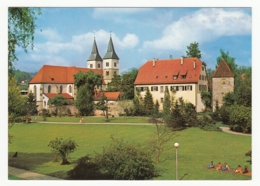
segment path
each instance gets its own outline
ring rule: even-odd
[[[28,180],[63,180],[55,177],[50,176],[37,173],[21,169],[8,166],[8,174],[21,178]]]
[[[247,134],[239,132],[231,131],[229,127],[218,127],[224,132],[225,132],[238,135],[251,136],[251,134]]]

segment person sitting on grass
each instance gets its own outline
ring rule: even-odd
[[[219,162],[216,168],[217,172],[218,171],[222,169],[222,164]]]
[[[250,172],[248,170],[248,166],[245,166],[243,173],[244,174]]]
[[[237,173],[242,174],[242,168],[239,164],[238,167],[235,171]]]
[[[214,164],[212,160],[209,166],[206,167],[209,169],[214,168]]]
[[[227,163],[225,162],[222,168],[221,169],[222,171],[229,170],[229,167]]]

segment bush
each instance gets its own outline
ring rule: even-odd
[[[66,114],[69,116],[73,115],[71,113],[71,111],[68,107],[66,110]]]
[[[229,106],[226,106],[224,105],[220,108],[219,113],[220,117],[222,122],[225,124],[230,124],[230,118],[231,110]]]
[[[54,116],[57,117],[58,113],[58,109],[56,108],[50,113]]]
[[[200,127],[202,130],[209,131],[223,131],[220,128],[215,125],[215,122],[210,116],[202,115],[203,116],[199,118]]]
[[[69,154],[75,151],[78,145],[72,140],[71,139],[67,139],[63,140],[63,138],[57,139],[59,138],[55,138],[55,140],[51,140],[48,146],[50,146],[52,150],[52,152],[54,156],[54,161],[58,161],[58,157],[59,155],[62,159],[62,161],[61,165],[70,164],[70,161],[69,163],[68,158]]]
[[[230,123],[232,123],[231,130],[237,131],[238,132],[251,133],[251,109],[252,108],[241,105],[235,105],[231,107],[232,111],[230,115]]]
[[[43,109],[42,112],[42,116],[44,121],[46,121],[46,118],[49,117],[50,117],[50,115],[49,110],[45,109]]]

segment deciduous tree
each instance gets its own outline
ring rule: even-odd
[[[59,95],[57,95],[53,98],[49,100],[49,102],[50,104],[55,106],[59,112],[59,117],[61,117],[62,111],[62,107],[66,104],[66,100],[63,96],[58,94]]]
[[[197,42],[192,42],[194,43],[190,43],[189,47],[188,45],[187,48],[188,50],[186,52],[187,56],[185,57],[197,57],[199,60],[201,57],[201,51],[199,49],[199,43]]]

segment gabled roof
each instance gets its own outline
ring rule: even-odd
[[[96,91],[94,95],[94,99],[95,101],[99,101],[101,99],[102,95],[106,96],[108,101],[114,101],[118,100],[120,96],[120,92],[104,92]]]
[[[87,61],[102,61],[102,59],[100,55],[99,54],[95,39],[94,40],[94,41],[91,54]]]
[[[114,49],[113,42],[112,43],[112,39],[110,36],[109,44],[108,45],[107,52],[104,57],[103,59],[115,59],[119,60],[119,59]]]
[[[234,77],[234,75],[229,67],[226,62],[222,59],[215,71],[212,76],[212,78],[225,77]]]
[[[58,66],[44,65],[39,71],[32,79],[29,83],[30,84],[48,83],[52,84],[56,83],[63,84],[73,84],[74,82],[74,74],[76,74],[79,72],[86,72],[90,70],[91,70],[96,73],[99,73],[102,77],[102,70],[98,69],[80,68],[73,66],[69,67],[63,66]]]
[[[56,95],[60,95],[67,99],[73,99],[73,96],[72,96],[67,93],[55,94],[57,93],[43,93],[44,95],[50,99],[55,97]]]
[[[148,61],[142,66],[141,66],[139,70],[134,84],[136,85],[141,84],[154,84],[187,83],[197,83],[199,80],[200,73],[203,65],[201,61],[197,58],[183,58],[183,64],[181,64],[181,59],[177,59],[157,60],[156,59],[155,64],[153,67],[153,60]],[[185,79],[181,79],[181,75],[185,75],[186,73],[186,77]],[[173,76],[175,76],[178,75],[178,79],[173,79]],[[195,69],[194,67],[194,60],[195,62]]]

